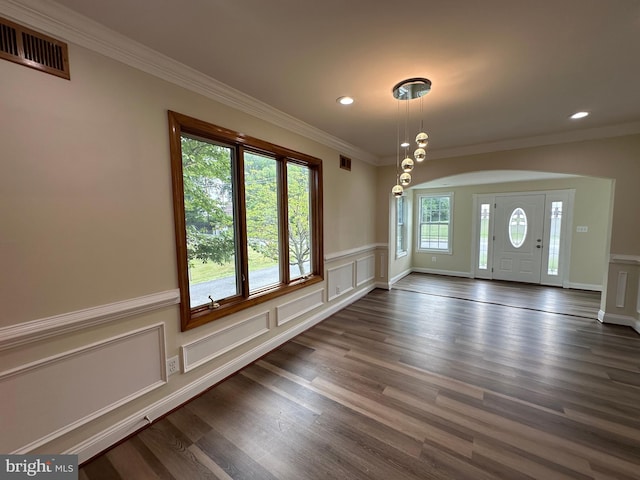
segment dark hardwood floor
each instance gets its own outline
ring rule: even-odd
[[[79,479],[374,479],[582,479],[611,480],[640,479],[640,336],[630,328],[599,324],[593,317],[598,308],[599,294],[558,289],[412,274],[389,292],[377,289],[125,442],[82,467]]]
[[[435,295],[471,300],[479,302],[537,310],[552,313],[559,313],[596,319],[600,304],[600,292],[551,288],[545,286],[510,282],[481,280],[414,273],[403,278],[395,284],[393,288]]]

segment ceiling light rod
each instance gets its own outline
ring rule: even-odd
[[[420,113],[421,119],[419,132],[416,137],[417,148],[414,153],[415,162],[422,162],[426,156],[426,150],[428,143],[428,136],[423,130],[423,123],[422,118],[423,108],[423,97],[431,91],[431,80],[424,78],[417,77],[401,81],[392,88],[393,97],[398,101],[398,113],[400,100],[407,100],[420,99]],[[392,188],[392,192],[395,197],[399,197],[403,195],[404,190],[411,182],[411,176],[410,172],[414,169],[415,163],[406,153],[409,144],[406,140],[407,123],[409,118],[409,102],[406,106],[405,129],[405,140],[401,145],[405,150],[405,159],[400,164],[400,158],[399,151],[397,152],[396,167],[396,185]],[[400,120],[398,117],[398,144],[399,142],[399,130]],[[401,169],[404,173],[399,173]]]

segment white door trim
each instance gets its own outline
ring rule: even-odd
[[[480,206],[485,203],[491,204],[489,229],[490,233],[490,239],[493,238],[496,199],[499,197],[544,194],[545,198],[545,212],[544,219],[545,245],[548,245],[549,235],[547,223],[550,219],[550,209],[551,201],[561,200],[566,203],[566,215],[564,211],[561,234],[561,252],[558,276],[551,277],[542,275],[541,284],[568,287],[571,255],[573,216],[575,189],[564,189],[560,190],[553,190],[476,194],[472,194],[473,204],[471,246],[471,269],[473,278],[494,279],[491,269],[493,261],[493,241],[489,241],[488,250],[488,268],[484,270],[479,269],[479,243],[480,227],[479,222]],[[543,271],[547,269],[545,259],[548,258],[548,252],[543,258]]]

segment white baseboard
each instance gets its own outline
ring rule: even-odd
[[[468,272],[452,271],[423,268],[412,268],[411,271],[412,272],[439,275],[468,278],[479,278]],[[602,292],[602,286],[594,284],[584,284],[580,283],[566,282],[563,286],[563,288],[594,291]],[[394,277],[391,283],[394,283],[401,278]],[[404,273],[400,275],[404,277]]]
[[[592,284],[587,284],[571,282],[566,282],[563,284],[563,288],[582,290],[602,292],[602,285]]]
[[[329,307],[287,330],[214,370],[156,402],[69,449],[62,453],[78,455],[79,464],[85,462],[148,424],[147,418],[152,421],[159,418],[193,398],[291,339],[371,292],[376,287],[372,285],[364,289],[357,291],[348,297],[336,302]]]
[[[412,268],[411,272],[422,273],[439,275],[448,276],[468,278],[473,278],[473,275],[469,272],[451,271],[434,269],[422,268]]]
[[[392,287],[391,283],[387,282],[376,282],[374,285],[375,288],[378,288],[386,290],[391,290]]]
[[[640,320],[639,320],[632,316],[607,313],[602,310],[599,310],[597,318],[602,323],[626,326],[633,328],[636,332],[640,333]]]
[[[406,270],[395,276],[389,280],[389,284],[392,285],[399,281],[401,279],[412,273],[413,270],[411,268]]]

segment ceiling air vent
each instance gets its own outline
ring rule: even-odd
[[[67,79],[70,79],[67,44],[30,29],[14,23],[0,17],[0,57],[13,62]]]

